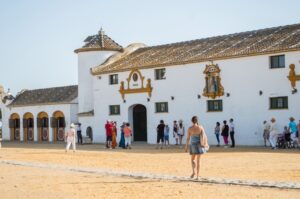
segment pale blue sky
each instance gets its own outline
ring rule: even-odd
[[[0,0],[0,82],[6,89],[10,87],[14,94],[24,88],[29,89],[77,84],[77,57],[73,50],[83,45],[83,40],[89,35],[96,34],[102,25],[107,35],[123,46],[127,46],[131,43],[140,42],[150,45],[155,45],[197,39],[206,37],[290,24],[300,23],[300,0],[294,0],[175,0],[63,0]]]

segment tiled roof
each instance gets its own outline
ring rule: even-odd
[[[224,59],[257,55],[300,50],[300,24],[293,24],[295,25],[290,25],[264,29],[245,32],[226,35],[176,43],[157,46],[139,48],[130,54],[119,59],[109,64],[104,64],[93,68],[92,71],[93,75],[130,70],[133,68],[151,68],[165,66],[177,65]]]
[[[70,103],[75,99],[77,98],[78,94],[78,88],[77,84],[72,86],[58,87],[40,89],[32,90],[25,90],[16,96],[15,100],[9,105],[12,106],[26,106],[34,105],[55,104],[59,104]]]
[[[101,29],[98,33],[97,35],[89,36],[84,40],[85,44],[82,48],[77,49],[74,51],[75,53],[87,51],[99,51],[103,50],[116,51],[122,51],[123,47],[117,43],[104,33],[105,32]]]

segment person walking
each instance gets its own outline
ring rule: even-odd
[[[119,147],[125,149],[125,141],[124,132],[124,128],[126,125],[126,124],[124,121],[123,123],[120,127],[121,131],[121,137],[119,143]]]
[[[170,130],[168,124],[165,125],[164,133],[164,137],[165,147],[168,148],[169,146],[169,132]]]
[[[277,127],[276,119],[274,118],[271,119],[270,130],[270,134],[269,141],[271,145],[272,149],[276,149],[276,145],[277,139],[279,133],[278,126]]]
[[[178,138],[179,140],[178,131],[178,125],[176,119],[173,123],[173,137],[175,138],[176,144],[177,146],[178,144]]]
[[[181,120],[179,120],[178,130],[178,134],[177,132],[179,139],[179,143],[181,149],[182,146],[182,141],[185,134],[185,129],[183,123],[183,121]]]
[[[300,119],[299,122],[297,125],[297,133],[298,139],[298,143],[300,143]]]
[[[207,137],[204,129],[203,126],[198,124],[198,120],[197,116],[193,116],[192,119],[192,125],[188,130],[185,148],[185,152],[187,152],[188,148],[188,144],[190,147],[191,163],[192,169],[192,173],[190,177],[194,179],[195,173],[195,168],[196,170],[196,179],[200,178],[199,177],[200,167],[200,161],[201,155],[207,152],[209,148]],[[196,158],[196,163],[195,161]]]
[[[235,146],[235,135],[234,137],[235,131],[235,126],[233,122],[233,121],[232,117],[229,121],[229,129],[231,141],[232,145],[231,143],[231,148],[234,148]]]
[[[81,146],[83,144],[82,135],[81,127],[81,123],[78,123],[77,128],[77,135],[78,143],[77,141],[78,145],[80,142]]]
[[[220,124],[219,122],[216,122],[216,125],[214,130],[217,141],[218,142],[217,147],[220,147],[220,133],[221,129]]]
[[[70,129],[66,132],[65,137],[67,143],[66,147],[65,152],[68,152],[71,144],[72,144],[73,150],[74,153],[76,151],[75,138],[75,125],[73,123],[70,125]]]
[[[263,124],[263,132],[264,146],[267,147],[267,141],[269,141],[270,133],[270,124],[266,121],[264,121]]]
[[[288,125],[288,130],[291,134],[291,139],[292,139],[294,144],[298,147],[299,146],[297,134],[297,125],[294,118],[292,117],[289,118],[290,121]]]
[[[112,135],[112,128],[111,121],[108,120],[105,126],[106,132],[106,148],[107,148],[111,149]]]
[[[111,143],[112,149],[115,149],[117,146],[117,122],[112,122],[112,145]]]
[[[221,136],[223,136],[224,144],[225,145],[224,148],[228,148],[228,140],[229,132],[229,128],[227,124],[227,121],[225,120],[224,119],[222,129]]]
[[[132,131],[130,127],[130,124],[128,123],[126,123],[126,125],[123,130],[124,131],[125,143],[125,148],[128,149],[128,148],[131,149],[131,141]]]
[[[160,146],[161,150],[163,148],[164,140],[164,133],[165,125],[163,120],[160,120],[160,124],[158,125],[156,131],[157,129],[157,144],[156,149],[160,148],[159,147],[159,144],[161,144],[161,148]]]

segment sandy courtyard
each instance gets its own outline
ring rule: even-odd
[[[287,189],[254,187],[234,185],[205,183],[189,181],[163,180],[115,176],[71,171],[50,168],[40,168],[0,163],[0,187],[1,199],[22,198],[136,198],[218,198],[226,199],[239,198],[261,198],[265,199],[284,198],[295,199],[300,197],[300,189]],[[27,163],[68,167],[96,169],[102,169],[120,172],[180,176],[189,176],[191,172],[190,167],[190,156],[181,149],[172,147],[171,149],[157,150],[151,145],[138,144],[131,150],[107,150],[101,145],[89,145],[79,146],[77,152],[65,154],[63,144],[30,144],[4,143],[0,153],[0,161],[15,161]],[[293,182],[300,183],[300,150],[281,150],[273,151],[263,148],[240,148],[234,149],[212,148],[209,153],[204,156],[202,160],[201,176],[205,178],[216,178],[279,182]]]

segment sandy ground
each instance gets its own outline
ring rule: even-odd
[[[232,185],[225,185],[207,184],[196,182],[182,182],[176,181],[140,179],[71,172],[58,170],[16,166],[0,164],[0,198],[117,198],[220,198],[224,199],[231,198],[287,198],[291,199],[300,197],[300,190],[248,187]],[[171,149],[155,150],[154,146],[138,144],[131,150],[106,150],[103,145],[89,145],[79,146],[77,152],[65,154],[63,144],[30,144],[4,143],[0,153],[0,160],[10,160],[62,165],[76,167],[106,169],[110,169],[114,171],[139,172],[185,176],[190,175],[190,156],[181,149],[173,147]],[[202,159],[201,177],[214,177],[230,179],[236,179],[259,180],[277,182],[300,182],[300,150],[281,150],[273,151],[263,148],[241,148],[233,149],[213,148]]]

